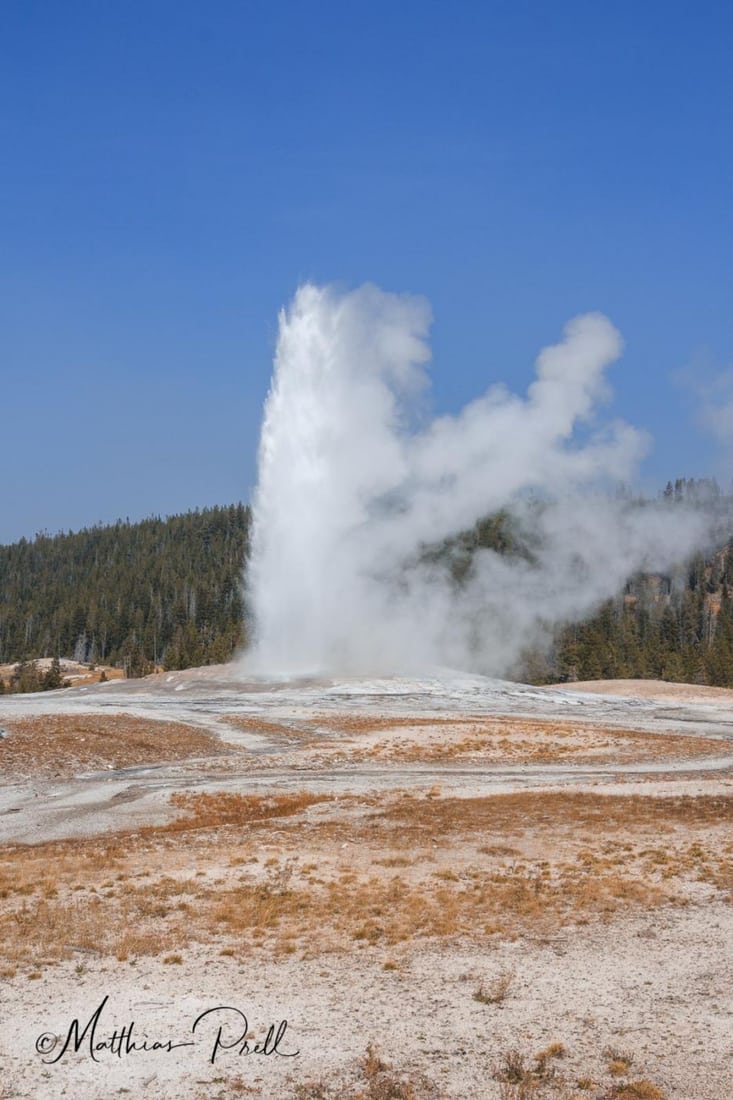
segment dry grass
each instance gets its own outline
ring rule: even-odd
[[[493,763],[597,763],[612,759],[620,763],[683,759],[720,754],[721,743],[711,738],[656,734],[638,730],[609,728],[579,721],[477,716],[437,717],[388,717],[328,713],[291,723],[270,721],[248,716],[228,716],[225,720],[235,726],[287,742],[296,756],[313,764],[352,762],[436,763],[454,761]]]
[[[167,842],[165,850],[177,864],[182,856],[174,834],[231,827],[266,825],[275,819],[303,813],[311,805],[326,801],[328,797],[300,793],[262,798],[227,794],[175,796],[175,804],[187,813],[168,825],[110,838],[55,842],[37,846],[18,846],[6,850],[0,866],[0,958],[13,969],[54,962],[78,952],[114,956],[121,960],[140,955],[156,955],[207,937],[209,926],[198,912],[194,921],[192,908],[210,903],[206,911],[214,924],[210,911],[219,889],[187,872],[175,875],[137,871],[135,882],[130,870],[152,853],[151,840]],[[262,893],[275,899],[285,894],[291,873],[287,862],[265,869]],[[268,925],[266,904],[252,927]]]
[[[399,827],[400,833],[411,841],[427,834],[466,832],[516,834],[530,827],[567,825],[575,830],[584,829],[592,830],[594,834],[646,827],[653,829],[683,825],[692,827],[714,825],[729,826],[733,819],[733,795],[697,796],[658,796],[589,794],[585,792],[546,792],[529,790],[508,794],[474,798],[447,798],[428,803],[418,797],[405,796],[377,814],[373,820],[375,825]]]
[[[633,1062],[633,1057],[630,1053],[616,1050],[615,1048],[606,1048],[603,1053],[608,1063],[607,1068],[609,1073],[615,1077],[627,1075]]]
[[[369,1044],[364,1055],[347,1075],[334,1076],[330,1079],[313,1080],[296,1085],[293,1094],[294,1100],[439,1100],[440,1091],[425,1075],[414,1072],[400,1072],[381,1056],[374,1044]]]
[[[612,920],[625,912],[733,896],[733,795],[656,797],[528,790],[482,798],[445,798],[438,787],[423,793],[392,792],[338,798],[301,791],[260,795],[183,792],[170,799],[175,821],[106,836],[33,845],[12,845],[0,850],[0,977],[36,980],[57,960],[73,958],[80,974],[90,959],[113,957],[132,965],[139,955],[153,955],[175,969],[197,944],[237,966],[243,958],[363,951],[383,967],[385,984],[401,984],[412,944],[435,941],[491,946],[499,937],[550,940],[562,926]],[[426,745],[385,743],[385,753],[556,752],[569,760],[585,741],[612,734],[577,725],[494,721],[477,730],[475,719],[385,720],[379,728],[358,718],[343,729],[332,715],[330,728],[320,717],[299,729],[252,719],[250,728],[295,742],[307,750],[324,732],[337,738],[425,734]],[[56,728],[40,718],[0,744],[0,762],[11,745],[24,743],[35,768],[79,768],[81,760],[137,763],[232,751],[192,727],[109,716],[63,717]],[[492,1095],[517,1100],[664,1100],[664,1094],[624,1052],[607,1051],[570,1078],[564,1048],[557,1042],[537,1053],[507,1052],[498,1067]],[[396,1069],[371,1045],[349,1074],[295,1086],[298,1100],[428,1100],[442,1093],[408,1066]],[[497,1008],[512,994],[512,973],[481,980],[473,973],[475,1001]],[[615,730],[628,739],[629,751],[661,750],[665,740]],[[491,1009],[473,1005],[479,1019],[491,1022]]]
[[[69,777],[82,772],[125,767],[193,757],[213,756],[232,750],[198,728],[179,723],[144,719],[122,714],[83,714],[5,719],[4,724],[12,735],[0,740],[0,774],[16,780],[25,777],[57,776]]]
[[[615,1086],[605,1095],[611,1100],[665,1100],[665,1095],[662,1089],[646,1078],[632,1080],[620,1085]]]
[[[560,1064],[567,1054],[563,1043],[554,1043],[530,1057],[515,1049],[505,1052],[494,1072],[495,1079],[500,1083],[500,1100],[580,1100],[584,1097],[588,1100],[666,1100],[662,1089],[645,1077],[619,1083],[612,1074],[603,1081],[596,1081],[590,1076],[576,1077],[574,1085],[561,1070]]]
[[[114,836],[6,848],[0,860],[0,968],[27,973],[74,952],[108,953],[122,959],[144,954],[177,954],[193,942],[211,942],[215,951],[317,954],[323,951],[397,947],[421,939],[466,939],[486,944],[494,937],[547,937],[564,925],[609,919],[626,911],[687,902],[693,887],[731,897],[733,847],[728,829],[733,801],[730,797],[626,797],[591,794],[527,792],[476,799],[425,798],[403,795],[337,798],[303,792],[249,797],[228,792],[175,795],[172,801],[180,816],[171,823]],[[498,1005],[506,994],[491,984],[479,987],[480,999]]]
[[[161,828],[170,832],[217,828],[228,825],[243,826],[298,814],[312,805],[332,801],[332,796],[301,792],[268,796],[244,795],[229,792],[199,793],[185,792],[171,796],[171,804],[185,814]],[[159,831],[154,826],[152,832]]]
[[[574,1085],[561,1070],[561,1063],[566,1053],[563,1044],[555,1043],[531,1057],[515,1049],[504,1052],[495,1070],[496,1091],[491,1090],[491,1096],[503,1100],[665,1100],[665,1092],[645,1077],[620,1084],[611,1080],[596,1083],[589,1076],[578,1078]],[[424,1074],[408,1067],[398,1069],[381,1054],[375,1044],[369,1043],[364,1055],[343,1070],[294,1084],[288,1095],[292,1100],[439,1100],[444,1094],[440,1087]],[[261,1090],[247,1086],[241,1078],[227,1079],[227,1094],[246,1092],[262,1096]]]
[[[479,759],[485,762],[596,762],[610,757],[619,762],[687,758],[702,755],[718,755],[721,750],[720,742],[710,738],[655,734],[644,731],[604,727],[580,722],[486,716],[385,718],[347,714],[337,715],[329,714],[315,717],[310,723],[314,739],[308,743],[341,754],[346,750],[350,759],[363,761],[380,759],[398,762],[436,762],[457,759]],[[302,721],[297,736],[304,736]],[[330,739],[324,742],[324,732]]]
[[[290,725],[283,722],[275,722],[258,717],[238,715],[227,715],[221,720],[239,729],[255,733],[268,735],[276,740],[285,740],[289,742],[298,743],[304,740],[311,741],[314,732],[310,729],[311,723],[306,721],[299,721],[297,725]]]
[[[515,978],[514,971],[504,971],[489,982],[480,982],[473,995],[473,999],[483,1004],[498,1005],[502,1004],[508,995]]]

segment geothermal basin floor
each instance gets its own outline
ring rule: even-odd
[[[733,691],[634,681],[543,689],[440,671],[426,678],[255,680],[222,666],[0,700],[0,1097],[228,1097],[236,1095],[321,1100],[355,1097],[438,1097],[726,1100],[733,1094],[733,919]]]

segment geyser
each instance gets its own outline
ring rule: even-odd
[[[386,293],[369,284],[350,293],[305,284],[281,316],[272,383],[266,403],[259,454],[259,481],[253,504],[253,538],[246,586],[256,636],[247,663],[262,672],[292,674],[315,672],[365,674],[425,671],[438,665],[502,675],[525,647],[540,641],[551,623],[581,617],[618,590],[629,575],[640,568],[664,570],[693,550],[702,536],[703,518],[659,505],[638,506],[612,499],[603,489],[631,477],[648,444],[645,435],[623,422],[599,423],[596,412],[607,393],[605,370],[621,354],[622,338],[603,314],[582,315],[567,323],[561,342],[540,352],[535,380],[522,398],[495,384],[458,414],[424,421],[431,310],[423,299]],[[457,586],[449,555],[424,552],[501,508],[511,513],[532,537],[532,555],[510,558],[484,549],[475,555],[469,574]]]

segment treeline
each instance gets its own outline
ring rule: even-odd
[[[241,505],[210,508],[164,519],[152,518],[138,523],[122,522],[54,536],[45,535],[0,547],[0,663],[27,661],[41,657],[67,657],[86,663],[105,663],[124,668],[127,675],[144,675],[158,665],[173,669],[226,661],[245,640],[243,630],[242,570],[248,543],[249,510]]]
[[[529,655],[522,671],[535,682],[637,678],[733,687],[733,497],[723,494],[715,479],[683,478],[668,482],[661,496],[670,505],[681,503],[702,507],[718,518],[717,546],[704,555],[697,555],[668,574],[639,574],[629,580],[621,594],[603,604],[597,613],[587,621],[558,628],[550,652]]]
[[[536,682],[547,682],[623,678],[644,678],[732,687],[733,683],[733,543],[732,539],[725,547],[710,557],[697,557],[680,573],[670,575],[641,575],[632,579],[620,596],[605,603],[596,615],[586,622],[567,626],[557,632],[549,654],[536,654],[528,660],[525,672]]]
[[[68,657],[84,663],[104,663],[123,668],[128,676],[141,676],[157,667],[176,669],[226,661],[247,641],[241,585],[249,540],[250,511],[241,504],[137,523],[123,522],[55,536],[44,535],[0,548],[0,664],[21,663],[6,687],[11,690],[35,690],[58,686],[58,666],[41,674],[33,663],[36,658]],[[585,622],[557,628],[550,649],[528,654],[514,676],[537,683],[606,678],[650,678],[733,686],[733,502],[710,480],[680,479],[660,493],[669,503],[683,502],[718,508],[720,533],[716,548],[666,575],[640,575],[632,578],[621,593]],[[455,538],[420,552],[423,558],[447,556],[457,585],[470,571],[473,554],[482,547],[531,562],[535,548],[506,513],[497,513]]]
[[[46,670],[39,668],[37,661],[21,661],[16,665],[7,683],[4,678],[0,677],[0,694],[9,693],[22,693],[55,690],[62,687],[70,686],[70,680],[64,679],[59,658],[55,656]]]
[[[733,687],[733,497],[724,495],[714,479],[681,478],[667,484],[660,496],[671,508],[677,503],[703,508],[718,519],[717,546],[666,574],[639,574],[631,578],[616,598],[606,601],[594,615],[583,622],[556,627],[549,648],[528,652],[511,673],[517,679],[539,684],[579,680],[626,678],[645,678]],[[470,571],[472,555],[482,547],[532,563],[534,547],[508,514],[501,512],[428,552],[428,557],[447,554],[457,583]],[[643,508],[649,501],[637,500],[636,504]]]

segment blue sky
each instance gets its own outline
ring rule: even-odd
[[[278,311],[304,279],[355,285],[371,280],[386,289],[424,294],[434,306],[434,410],[454,411],[497,379],[520,391],[528,384],[539,347],[557,338],[566,319],[591,308],[605,312],[625,335],[626,354],[609,376],[616,395],[609,411],[649,430],[656,445],[641,474],[651,488],[669,478],[715,473],[728,485],[727,461],[696,424],[693,394],[672,381],[673,372],[704,362],[714,371],[733,363],[733,314],[730,293],[733,144],[732,11],[728,5],[678,3],[402,2],[100,2],[9,0],[0,8],[0,423],[4,471],[0,540],[249,498],[254,482],[259,420],[268,385]]]

